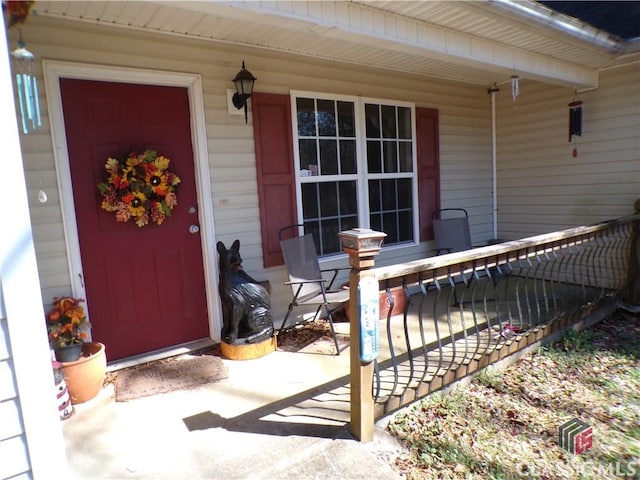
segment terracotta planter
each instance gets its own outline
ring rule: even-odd
[[[73,404],[83,403],[95,397],[99,392],[103,384],[106,372],[106,361],[105,346],[101,343],[94,342],[83,344],[82,355],[78,360],[70,362],[62,362],[62,367],[70,397]]]
[[[407,302],[407,298],[402,287],[395,287],[391,289],[391,294],[394,299],[394,306],[391,315],[393,316],[398,315],[403,313]],[[386,319],[390,308],[390,303],[386,291],[381,291],[379,297],[379,319]],[[345,314],[348,320],[349,318],[350,303],[348,301],[345,307]]]

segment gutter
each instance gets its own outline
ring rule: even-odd
[[[534,1],[528,0],[521,1],[509,0],[487,0],[489,4],[529,22],[534,22],[540,25],[547,26],[557,31],[613,53],[619,54],[624,52],[625,48],[624,40],[603,30],[595,28],[584,22],[568,15],[562,14]]]
[[[636,53],[640,51],[640,37],[636,37],[627,41],[627,44],[624,53],[627,54],[632,54]]]
[[[492,161],[492,215],[493,239],[498,239],[498,229],[497,216],[498,212],[497,201],[497,143],[496,112],[496,105],[495,94],[500,90],[495,84],[487,90],[490,96],[491,114],[491,139]]]

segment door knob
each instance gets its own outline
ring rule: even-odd
[[[197,225],[190,225],[189,230],[189,231],[191,234],[195,234],[199,232],[199,226]]]

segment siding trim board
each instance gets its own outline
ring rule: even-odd
[[[200,75],[194,74],[154,71],[120,67],[101,66],[67,62],[50,61],[44,60],[43,64],[53,147],[62,212],[67,256],[69,264],[70,280],[74,296],[85,297],[82,276],[80,249],[76,220],[59,81],[60,78],[68,78],[183,87],[188,89],[191,118],[191,125],[199,219],[206,287],[210,337],[215,341],[219,341],[222,327],[222,319],[220,303],[217,296],[218,286],[218,268],[217,255],[214,249],[215,235],[213,206],[210,200],[212,195],[208,153],[202,82]],[[88,319],[91,306],[86,305]]]

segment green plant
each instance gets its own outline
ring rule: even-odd
[[[474,378],[477,382],[486,387],[491,388],[498,392],[505,392],[505,387],[502,378],[501,372],[498,370],[490,367],[482,370]]]
[[[587,351],[592,350],[591,343],[593,339],[593,332],[589,330],[576,331],[576,330],[571,329],[566,331],[561,340],[562,348],[566,351],[578,350],[583,351]]]

